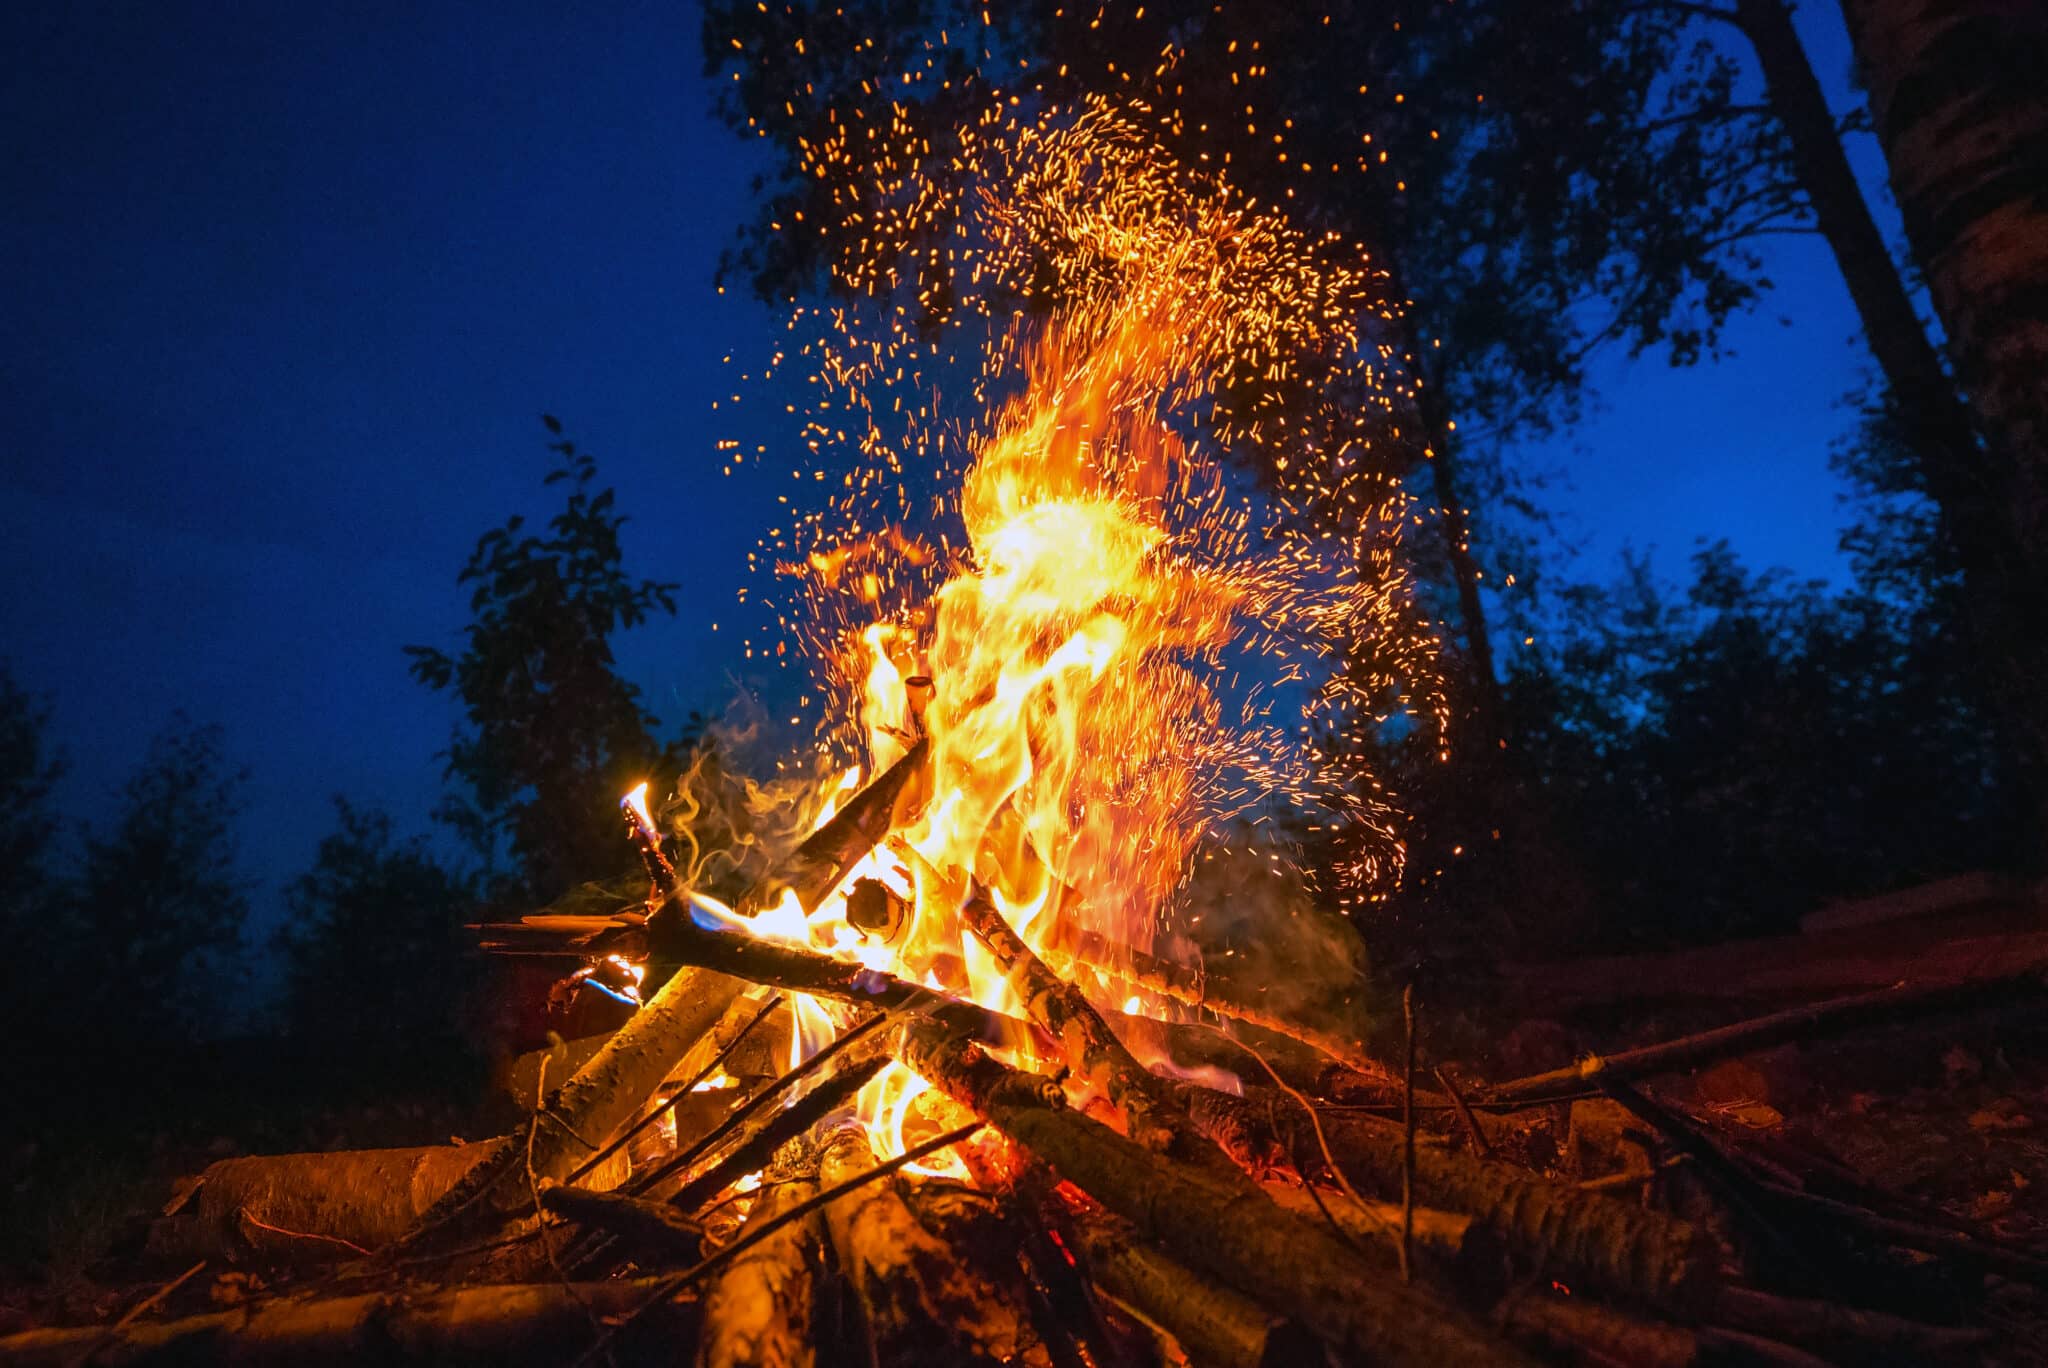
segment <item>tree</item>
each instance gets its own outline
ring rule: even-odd
[[[655,718],[642,707],[638,689],[618,675],[611,642],[616,631],[638,626],[657,611],[673,614],[676,585],[628,577],[618,534],[626,519],[615,510],[612,489],[596,489],[597,463],[567,439],[550,445],[560,460],[545,483],[569,485],[567,504],[538,535],[518,516],[480,538],[457,583],[471,587],[472,619],[459,657],[425,645],[406,647],[414,677],[435,690],[453,690],[465,714],[447,753],[447,775],[464,789],[442,811],[487,855],[505,841],[516,866],[493,892],[544,904],[576,882],[630,865],[633,854],[622,838],[616,805],[625,790],[672,760],[651,737]],[[559,437],[561,424],[546,416],[548,430]]]
[[[63,770],[62,758],[51,753],[45,738],[47,711],[19,686],[5,666],[0,664],[0,929],[0,939],[13,948],[10,961],[34,960],[51,876],[46,864],[59,825],[50,807],[50,795]]]
[[[2043,818],[2048,821],[2048,384],[2048,85],[2048,18],[2038,6],[1981,0],[1936,5],[1924,0],[1844,0],[1843,5],[1915,260],[1926,278],[1959,380],[1985,440],[1926,463],[1925,480],[1956,546],[1980,633],[1993,654],[2006,710],[2021,721]]]
[[[289,1029],[300,1038],[339,1042],[376,1051],[430,1049],[451,1035],[454,1007],[462,1000],[471,946],[462,927],[476,900],[471,880],[437,860],[422,838],[398,842],[389,815],[336,798],[337,829],[321,841],[314,865],[290,884],[285,899],[290,918],[276,938],[285,961],[286,1012]]]
[[[80,1033],[112,1043],[154,1044],[169,1039],[192,1039],[239,1008],[222,1000],[228,967],[239,950],[248,908],[245,880],[237,873],[236,825],[241,814],[244,771],[230,766],[223,753],[221,731],[177,718],[153,740],[122,791],[122,806],[106,827],[88,830],[76,877],[65,896],[64,949],[54,971],[63,983]]]

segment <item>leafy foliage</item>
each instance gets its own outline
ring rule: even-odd
[[[285,894],[290,919],[276,938],[285,959],[287,1024],[295,1036],[341,1041],[368,1048],[427,1050],[450,1036],[469,973],[470,944],[462,925],[476,903],[472,881],[436,858],[422,838],[397,841],[389,815],[336,798],[337,829],[321,841],[313,867],[294,880]]]
[[[248,912],[247,886],[236,870],[243,772],[226,761],[220,729],[176,718],[152,743],[122,790],[122,806],[108,827],[87,834],[78,874],[61,900],[67,905],[64,983],[76,1018],[116,1040],[147,1041],[164,1036],[190,1039],[232,1012],[221,1001]]]
[[[1634,559],[1611,586],[1582,588],[1558,643],[1510,682],[1536,781],[1526,797],[1558,815],[1593,907],[1637,910],[1639,921],[1610,921],[1609,934],[1650,941],[1775,929],[1830,896],[1867,894],[2013,858],[2024,814],[2008,759],[1989,739],[1983,685],[1934,621],[1865,590],[1840,593],[1743,568],[1723,543],[1696,552],[1691,583],[1676,600]],[[1565,915],[1548,929],[1568,935],[1593,929]]]
[[[447,775],[466,791],[444,805],[443,813],[486,855],[507,843],[516,868],[495,892],[543,903],[581,879],[613,870],[630,858],[615,811],[619,796],[665,757],[650,733],[655,720],[642,706],[638,689],[618,675],[611,637],[659,612],[674,613],[676,585],[626,575],[614,491],[596,488],[596,460],[566,439],[551,444],[560,461],[545,483],[568,485],[567,505],[537,534],[519,516],[481,537],[457,581],[471,589],[472,620],[459,656],[426,646],[408,646],[413,676],[432,689],[453,691],[466,715],[447,752]],[[548,416],[546,426],[559,437],[560,423]]]

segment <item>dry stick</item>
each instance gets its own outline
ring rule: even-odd
[[[1412,984],[1404,986],[1402,1001],[1405,1038],[1405,1062],[1403,1078],[1403,1118],[1404,1136],[1401,1209],[1400,1272],[1404,1282],[1412,1281],[1412,1260],[1415,1160],[1415,1122],[1413,1082],[1416,1059],[1416,1038],[1412,988]]]
[[[1678,1070],[1796,1040],[1816,1039],[1869,1025],[1955,1009],[1974,1008],[2004,996],[2040,993],[2043,981],[2037,969],[2024,973],[1963,983],[1901,984],[1875,991],[1803,1005],[1650,1046],[1605,1056],[1591,1055],[1572,1066],[1522,1078],[1482,1091],[1479,1105],[1490,1110],[1509,1110],[1555,1100],[1581,1092],[1604,1077],[1628,1080]]]
[[[735,1242],[704,1258],[690,1268],[657,1282],[651,1295],[620,1318],[576,1359],[574,1368],[596,1361],[617,1335],[641,1315],[784,1228],[821,1207],[869,1183],[880,1180],[910,1164],[972,1136],[987,1123],[976,1121],[925,1141],[863,1173],[822,1190],[762,1223],[757,1230],[751,1224]]]
[[[634,1180],[628,1188],[632,1193],[644,1193],[675,1174],[685,1170],[714,1149],[767,1104],[856,1044],[870,1037],[888,1019],[886,1013],[876,1015],[840,1035],[816,1052],[761,1088],[730,1112],[709,1132],[644,1176]]]
[[[1433,1070],[1434,1076],[1451,1100],[1468,1135],[1472,1141],[1476,1152],[1481,1160],[1491,1158],[1491,1146],[1467,1102],[1453,1080],[1442,1066]]]
[[[765,1121],[756,1125],[734,1147],[702,1173],[686,1182],[669,1200],[669,1204],[679,1211],[692,1211],[739,1178],[764,1166],[784,1144],[802,1135],[831,1112],[848,1103],[856,1093],[893,1061],[883,1056],[859,1062],[829,1078],[788,1106],[776,1109]]]
[[[568,1128],[595,1134],[601,1142],[633,1117],[694,1043],[722,1017],[743,986],[738,980],[703,970],[680,970],[555,1093],[544,1110],[559,1116]],[[471,1224],[503,1218],[511,1208],[504,1191],[511,1179],[523,1176],[520,1150],[510,1136],[495,1142],[491,1155],[432,1206],[407,1235],[384,1253],[411,1254],[424,1242],[457,1237]],[[533,1145],[532,1168],[537,1176],[561,1180],[579,1161],[559,1132],[549,1131],[547,1140]]]
[[[208,1261],[202,1259],[134,1305],[106,1330],[100,1338],[85,1346],[71,1363],[70,1368],[81,1368],[117,1338],[131,1324],[204,1269]]]
[[[1842,1226],[1900,1248],[1950,1256],[1970,1263],[1985,1271],[2048,1288],[2048,1261],[1990,1241],[1931,1225],[1892,1218],[1849,1203],[1761,1180],[1755,1186],[1775,1204],[1798,1212],[1822,1216]]]
[[[721,1043],[715,1054],[663,1103],[647,1112],[606,1146],[572,1171],[563,1181],[573,1183],[581,1179],[661,1117],[669,1113],[725,1062],[753,1028],[781,1005],[782,999],[776,995],[768,998],[737,1030]],[[711,1038],[716,1037],[719,1028],[714,1027]]]
[[[1357,1210],[1372,1220],[1380,1219],[1375,1210],[1356,1190],[1332,1153],[1315,1107],[1308,1099],[1284,1080],[1263,1055],[1251,1049],[1252,1056],[1270,1075],[1277,1086],[1300,1106],[1307,1117],[1328,1173]],[[1305,1182],[1304,1186],[1313,1198],[1318,1209],[1330,1223],[1341,1231],[1346,1229],[1327,1210],[1313,1185]]]
[[[1140,1065],[1078,988],[1053,974],[1008,924],[985,889],[977,885],[960,910],[960,920],[988,950],[1012,988],[1024,1002],[1028,1016],[1054,1037],[1067,1064],[1082,1078],[1106,1095],[1123,1113],[1131,1136],[1152,1149],[1174,1148],[1187,1158],[1224,1160],[1213,1145],[1198,1136],[1166,1102],[1165,1089],[1157,1077]]]
[[[1618,1078],[1602,1076],[1597,1080],[1605,1093],[1630,1113],[1668,1139],[1678,1151],[1690,1158],[1703,1178],[1718,1192],[1728,1209],[1754,1232],[1768,1239],[1808,1274],[1825,1278],[1827,1273],[1816,1265],[1809,1250],[1779,1223],[1769,1218],[1758,1206],[1756,1182],[1693,1125]]]
[[[1524,1362],[1425,1288],[1388,1281],[1322,1223],[1281,1209],[1241,1174],[1174,1162],[1066,1108],[1056,1083],[1007,1068],[973,1046],[925,1025],[913,1022],[904,1030],[904,1060],[933,1085],[978,1114],[1136,1228],[1142,1239],[1171,1248],[1197,1268],[1280,1314],[1291,1317],[1353,1356],[1384,1364],[1474,1365]]]

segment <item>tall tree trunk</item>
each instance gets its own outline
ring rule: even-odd
[[[1919,319],[1849,166],[1836,127],[1783,0],[1737,0],[1731,17],[1752,43],[1818,225],[1833,252],[1962,572],[1972,634],[2037,803],[2048,797],[2048,460],[2042,377],[2048,370],[2048,111],[2041,73],[2048,68],[2048,20],[2027,0],[1843,0],[1915,255],[1926,272],[1970,406],[1966,408]]]

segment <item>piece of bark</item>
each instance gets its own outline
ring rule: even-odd
[[[903,1197],[900,1184],[893,1178],[864,1186],[825,1207],[826,1223],[840,1268],[854,1290],[875,1345],[885,1361],[926,1362],[1021,1361],[1046,1364],[1050,1362],[1013,1300],[1002,1296],[946,1242],[922,1226]],[[826,1187],[853,1178],[874,1168],[874,1156],[861,1126],[847,1122],[826,1136],[820,1158],[820,1183]]]
[[[1064,1225],[1078,1245],[1087,1273],[1109,1296],[1172,1337],[1190,1360],[1214,1368],[1279,1368],[1317,1362],[1322,1352],[1309,1331],[1273,1316],[1245,1296],[1197,1274],[1138,1239],[1135,1229],[1087,1199],[1066,1199]]]
[[[581,1069],[544,1099],[540,1114],[528,1123],[534,1130],[490,1141],[491,1155],[471,1170],[427,1211],[391,1252],[461,1239],[466,1233],[493,1225],[531,1202],[531,1182],[542,1178],[561,1180],[630,1121],[694,1046],[724,1015],[745,985],[735,979],[708,970],[686,969],[673,974],[656,993]]]
[[[230,1158],[218,1161],[184,1186],[149,1232],[148,1252],[168,1260],[201,1258],[248,1266],[301,1267],[345,1261],[377,1249],[404,1235],[437,1200],[492,1155],[495,1141],[459,1146],[439,1146]],[[623,1156],[590,1174],[592,1186],[613,1187],[627,1176]]]
[[[1422,1205],[1470,1215],[1519,1261],[1572,1283],[1684,1309],[1710,1288],[1716,1276],[1717,1255],[1704,1231],[1661,1214],[1536,1178],[1523,1171],[1433,1147],[1421,1147],[1415,1153],[1415,1196]],[[1269,1090],[1248,1090],[1243,1098],[1178,1084],[1178,1091],[1196,1122],[1229,1151],[1248,1150],[1244,1163],[1275,1148],[1310,1181],[1328,1178],[1324,1142],[1352,1185],[1380,1200],[1398,1200],[1405,1170],[1404,1130],[1399,1124],[1351,1113],[1320,1115],[1321,1142],[1298,1102]]]
[[[904,1060],[926,1079],[989,1122],[1135,1228],[1143,1239],[1168,1248],[1196,1268],[1333,1343],[1344,1353],[1387,1364],[1474,1365],[1524,1362],[1516,1352],[1480,1329],[1455,1307],[1421,1286],[1403,1285],[1366,1261],[1327,1227],[1279,1208],[1243,1174],[1176,1163],[1066,1108],[1052,1081],[1009,1069],[978,1049],[922,1023],[912,1023],[903,1030]]]
[[[697,1368],[811,1368],[817,1359],[812,1331],[816,1308],[817,1278],[822,1261],[823,1222],[814,1214],[786,1225],[730,1261],[705,1292],[703,1325],[696,1358]],[[816,1195],[817,1183],[809,1179],[789,1179],[763,1189],[741,1230],[741,1236]]]
[[[1963,983],[1906,983],[1872,992],[1815,1002],[1638,1049],[1588,1057],[1571,1066],[1533,1075],[1483,1090],[1477,1100],[1482,1107],[1499,1110],[1535,1105],[1584,1092],[1604,1079],[1632,1080],[1654,1074],[1668,1073],[1794,1041],[1825,1039],[1841,1032],[1953,1010],[1972,1010],[2012,997],[2042,994],[2040,975],[2031,972],[2012,979]]]
[[[111,1332],[102,1327],[34,1330],[0,1339],[0,1360],[19,1368],[109,1368],[113,1365],[198,1364],[301,1366],[415,1362],[436,1365],[500,1365],[510,1362],[567,1362],[594,1340],[593,1318],[617,1317],[637,1309],[658,1287],[655,1279],[577,1284],[542,1283],[429,1290],[408,1289],[344,1296],[307,1295],[263,1300],[229,1310],[168,1321],[135,1323]],[[675,1300],[633,1327],[636,1340],[689,1342],[699,1314],[693,1298]]]

